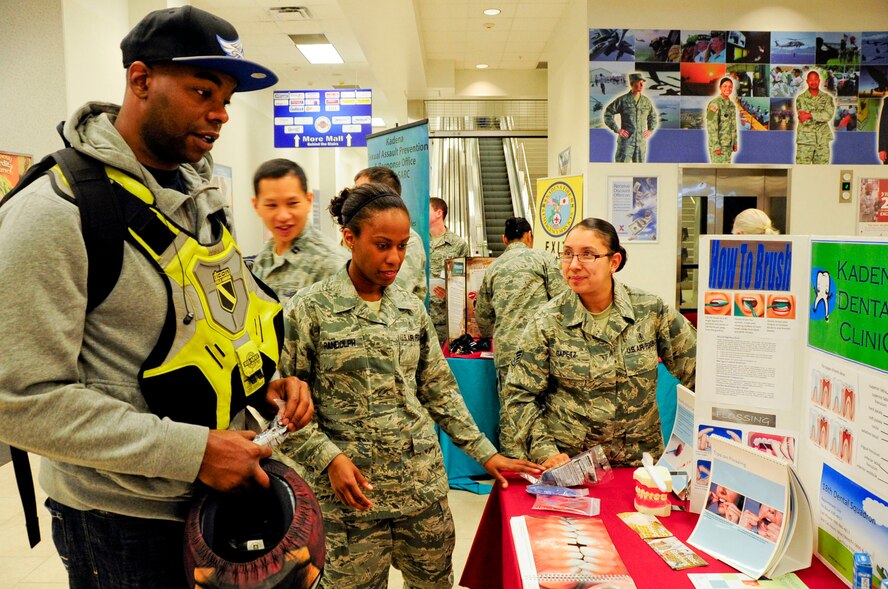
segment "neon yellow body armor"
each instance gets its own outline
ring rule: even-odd
[[[226,429],[232,418],[257,397],[249,398],[258,393],[262,396],[276,369],[283,339],[282,309],[272,291],[260,283],[246,267],[241,253],[224,223],[211,217],[222,233],[214,244],[203,245],[192,235],[177,225],[154,206],[154,196],[147,187],[119,170],[106,166],[105,171],[120,199],[128,240],[153,262],[166,278],[168,305],[166,319],[157,343],[141,367],[139,375],[140,387],[151,411],[159,416],[218,429]]]

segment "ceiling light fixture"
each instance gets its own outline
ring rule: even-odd
[[[502,10],[495,8],[488,8],[483,11],[483,15],[484,14],[488,16],[496,16],[500,14]]]
[[[294,44],[308,61],[312,64],[340,64],[345,63],[336,49],[329,41],[324,34],[311,34],[309,35],[288,35]]]
[[[486,69],[490,66],[488,64],[484,63],[480,63],[475,66],[477,70],[478,69]]]
[[[387,125],[386,124],[383,118],[379,117],[372,117],[371,122],[371,126],[374,127],[384,127]]]

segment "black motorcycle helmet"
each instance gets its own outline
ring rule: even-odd
[[[262,460],[262,467],[268,473],[271,484],[268,489],[255,489],[245,493],[220,493],[203,487],[197,494],[186,519],[185,556],[187,578],[191,587],[202,589],[313,589],[319,585],[325,557],[325,541],[322,517],[318,503],[307,483],[291,469],[275,459]]]

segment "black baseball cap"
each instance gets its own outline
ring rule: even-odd
[[[256,63],[244,59],[244,50],[236,29],[227,21],[200,9],[188,5],[181,7],[153,11],[143,18],[121,42],[124,68],[136,61],[148,63],[170,61],[214,69],[233,76],[237,81],[236,92],[255,91],[274,85],[279,80],[272,71]]]

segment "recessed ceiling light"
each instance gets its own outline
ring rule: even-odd
[[[310,35],[288,35],[294,44],[307,60],[312,64],[339,64],[344,63],[342,58],[336,49],[323,34],[314,34]]]
[[[500,14],[502,10],[495,8],[484,9],[483,14],[484,14],[488,16],[496,16]]]
[[[296,45],[299,50],[311,64],[340,64],[344,63],[342,58],[332,44],[324,45]]]
[[[475,66],[477,70],[478,69],[486,69],[490,66],[488,64],[484,63],[480,63]]]

